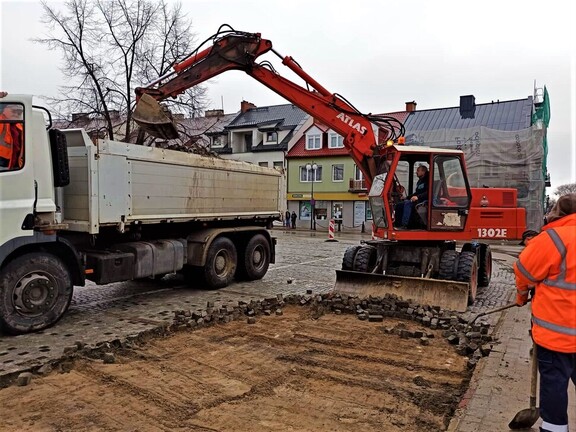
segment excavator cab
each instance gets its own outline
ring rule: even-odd
[[[369,194],[371,206],[374,217],[373,221],[375,229],[385,238],[430,239],[438,236],[429,236],[424,232],[464,231],[471,202],[471,192],[465,172],[464,158],[461,152],[415,146],[393,146],[386,149],[383,159],[385,163],[381,164],[381,173],[374,178]],[[425,196],[418,190],[420,199],[410,204],[404,204],[415,194],[419,179],[416,174],[420,172],[425,173],[423,181],[426,188]],[[407,223],[403,225],[401,220],[405,207],[410,207]]]

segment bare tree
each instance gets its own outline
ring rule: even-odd
[[[558,186],[555,190],[554,194],[558,196],[562,196],[571,193],[576,193],[576,183],[572,183],[570,184],[566,184]]]
[[[132,123],[131,112],[134,105],[134,88],[154,79],[170,69],[174,63],[180,61],[191,53],[195,37],[191,30],[191,24],[181,9],[181,3],[169,4],[167,0],[66,0],[62,12],[42,1],[44,11],[43,22],[49,27],[49,35],[35,40],[54,50],[60,51],[63,59],[61,70],[68,80],[66,85],[61,86],[59,98],[52,98],[61,116],[80,112],[101,120],[109,138],[113,139],[117,130],[122,130],[125,142],[130,140]],[[206,104],[204,87],[197,87],[189,91],[179,103],[179,109],[192,115],[202,111]]]

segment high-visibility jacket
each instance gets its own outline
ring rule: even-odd
[[[21,159],[23,155],[23,147],[22,143],[17,141],[22,139],[21,132],[22,134],[22,125],[20,124],[11,125],[10,123],[2,123],[1,121],[7,118],[1,114],[0,115],[0,157],[8,160],[9,162],[8,168],[13,168],[19,164],[21,168]],[[15,132],[20,135],[16,138],[13,133]],[[16,131],[12,128],[16,127]]]
[[[535,294],[532,300],[532,336],[536,344],[557,352],[570,353],[576,353],[576,214],[570,214],[545,225],[542,232],[537,236],[533,238],[522,252],[514,266],[518,296],[527,299],[529,287],[535,286]]]

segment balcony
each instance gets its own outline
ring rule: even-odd
[[[364,179],[361,180],[349,179],[349,192],[353,193],[366,192],[367,192],[367,188],[366,183]]]

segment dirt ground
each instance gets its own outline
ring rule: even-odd
[[[37,377],[26,387],[11,386],[0,391],[0,431],[338,431],[443,431],[469,377],[465,358],[458,355],[438,331],[428,347],[420,345],[419,339],[401,339],[398,335],[386,334],[383,330],[400,322],[389,318],[383,323],[360,321],[355,316],[330,314],[313,319],[308,308],[294,306],[285,309],[282,316],[258,317],[256,325],[240,321],[152,339],[136,349],[117,352],[115,364],[85,358],[76,360],[68,373],[56,371],[43,378]],[[418,330],[417,323],[405,322],[408,329]]]

